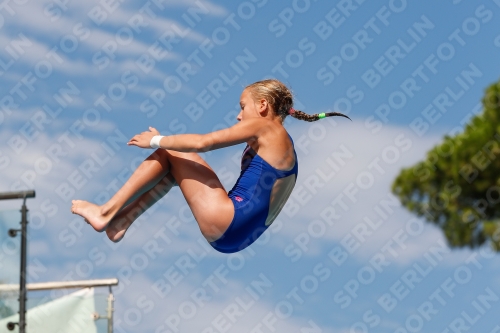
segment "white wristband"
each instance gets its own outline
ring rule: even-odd
[[[158,148],[162,148],[160,146],[160,140],[165,136],[157,135],[155,136],[153,136],[150,142],[150,147],[154,149]]]

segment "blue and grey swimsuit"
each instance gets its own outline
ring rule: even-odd
[[[233,188],[228,194],[234,205],[235,211],[234,218],[225,233],[216,241],[210,243],[218,252],[229,253],[240,251],[254,242],[268,227],[274,220],[286,202],[294,186],[298,173],[298,163],[296,153],[294,149],[295,164],[292,169],[285,171],[274,168],[257,154],[248,144],[242,154],[241,173]],[[279,179],[287,179],[287,182],[280,182]]]

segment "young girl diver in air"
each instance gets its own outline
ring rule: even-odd
[[[288,115],[300,120],[315,121],[328,116],[348,116],[335,112],[310,115],[294,109],[292,94],[284,84],[277,80],[265,80],[251,84],[244,89],[240,99],[241,111],[237,117],[238,123],[229,128],[206,134],[182,134],[162,137],[157,130],[151,127],[145,132],[134,136],[127,144],[145,148],[156,148],[155,152],[146,159],[108,202],[100,206],[82,200],[73,200],[72,212],[81,216],[97,231],[106,230],[107,236],[115,242],[121,239],[130,225],[147,209],[164,196],[174,185],[178,184],[204,236],[214,249],[224,253],[237,252],[252,244],[276,218],[290,195],[295,184],[298,172],[298,163],[292,140],[282,124]],[[227,193],[214,171],[197,153],[240,144],[247,144],[242,156],[241,173],[232,190]]]

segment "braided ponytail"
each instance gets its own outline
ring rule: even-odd
[[[282,83],[278,80],[274,79],[269,79],[256,82],[245,88],[250,89],[255,99],[260,99],[262,98],[268,101],[274,112],[284,120],[289,115],[297,119],[312,122],[326,117],[335,116],[341,116],[352,120],[347,116],[338,112],[333,112],[310,115],[298,110],[293,109],[293,96],[289,89]]]
[[[306,121],[311,122],[319,120],[326,117],[335,116],[341,116],[347,118],[352,121],[349,117],[341,113],[337,112],[333,112],[316,114],[310,115],[302,111],[291,108],[289,111],[289,115],[297,119]]]

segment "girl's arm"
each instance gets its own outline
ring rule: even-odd
[[[269,120],[260,118],[252,118],[240,122],[229,128],[205,134],[183,134],[167,136],[162,137],[159,144],[160,148],[173,150],[183,152],[203,152],[217,149],[238,144],[252,140],[256,140],[259,136],[269,125]],[[128,145],[134,145],[143,148],[150,148],[150,142],[153,136],[160,135],[156,129],[150,127],[148,131],[142,133],[134,136],[128,143]]]

